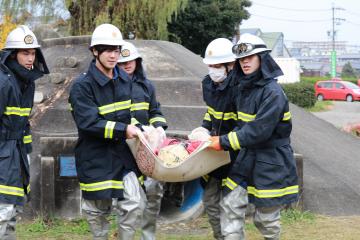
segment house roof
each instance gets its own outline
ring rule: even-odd
[[[245,33],[249,33],[257,36],[261,38],[265,43],[269,49],[273,49],[276,43],[281,36],[283,36],[283,33],[281,32],[262,32],[260,28],[243,28],[245,29],[240,28],[240,32],[241,34]]]
[[[240,32],[241,34],[245,33],[249,33],[260,37],[262,33],[260,29],[261,28],[243,28],[245,29],[240,28]]]
[[[266,32],[261,34],[260,38],[262,38],[266,44],[268,48],[273,49],[276,44],[276,43],[283,34],[282,32]]]

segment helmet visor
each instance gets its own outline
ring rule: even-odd
[[[266,45],[262,44],[258,44],[244,43],[239,43],[241,44],[237,44],[232,47],[232,52],[236,55],[242,55],[248,53],[257,48],[266,48]]]

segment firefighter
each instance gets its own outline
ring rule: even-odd
[[[221,209],[221,222],[222,232],[225,240],[245,239],[244,235],[245,213],[248,202],[253,203],[255,207],[254,218],[254,223],[265,239],[278,240],[280,236],[280,211],[283,206],[297,201],[299,189],[297,179],[296,167],[292,149],[290,145],[290,135],[292,126],[288,100],[281,87],[275,79],[283,73],[270,55],[270,50],[266,46],[263,40],[253,34],[242,34],[237,44],[232,48],[237,60],[234,67],[233,77],[239,82],[233,94],[237,113],[238,128],[225,135],[211,137],[211,148],[218,150],[224,149],[240,150],[236,160],[229,171],[223,191],[224,196],[220,203]],[[243,185],[244,180],[248,183],[247,189]]]
[[[228,133],[235,127],[236,119],[236,115],[230,103],[229,93],[233,85],[231,76],[232,70],[235,60],[235,56],[232,52],[232,44],[230,40],[223,38],[217,38],[209,43],[206,49],[203,61],[208,67],[209,74],[205,76],[202,82],[203,99],[207,106],[207,111],[205,114],[201,129],[198,128],[193,131],[189,138],[197,132],[202,131],[212,136],[216,136]],[[227,175],[229,164],[217,169],[201,178],[201,184],[204,188],[203,199],[203,203],[213,231],[213,235],[215,239],[220,240],[224,239],[221,233],[220,220],[220,207],[219,205],[221,197],[222,181]],[[232,159],[236,158],[236,152],[232,151],[230,153]]]
[[[141,127],[151,125],[155,127],[155,128],[160,127],[165,130],[167,127],[166,121],[161,111],[160,106],[156,99],[155,89],[151,81],[146,77],[142,62],[142,58],[137,49],[131,42],[125,42],[122,47],[120,57],[118,61],[118,66],[122,69],[121,73],[124,73],[127,80],[132,83],[131,101],[132,124]],[[144,212],[141,225],[142,229],[142,233],[141,240],[150,240],[155,239],[156,224],[156,220],[160,211],[162,196],[163,198],[163,182],[158,181],[149,177],[147,177],[145,181],[145,186],[147,199],[147,203]]]
[[[47,66],[36,37],[32,31],[25,25],[20,25],[8,34],[4,48],[0,53],[0,150],[0,239],[15,239],[16,212],[20,211],[24,203],[24,197],[30,192],[29,177],[29,163],[27,154],[31,152],[31,140],[29,118],[33,103],[35,88],[35,80],[49,73]]]
[[[79,138],[75,149],[76,167],[82,193],[82,210],[88,221],[94,239],[107,239],[110,225],[107,219],[111,211],[113,197],[116,205],[115,212],[118,222],[119,239],[133,239],[135,234],[135,227],[139,222],[145,207],[146,197],[141,185],[141,175],[125,140],[136,137],[138,128],[130,124],[131,120],[130,110],[131,106],[131,82],[127,79],[120,77],[117,62],[121,51],[121,47],[124,43],[121,32],[116,26],[109,24],[102,24],[97,27],[92,34],[90,48],[94,58],[86,72],[76,79],[70,90],[69,101],[72,109],[72,113],[78,129]]]

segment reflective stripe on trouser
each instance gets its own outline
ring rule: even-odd
[[[106,217],[110,215],[111,209],[111,205],[112,201],[111,199],[97,200],[90,200],[82,199],[82,203],[81,206],[84,214],[89,224],[91,232],[92,232],[94,240],[104,240],[108,239],[108,233],[110,229],[110,224]]]
[[[15,204],[10,204],[0,203],[0,239],[3,240],[15,240],[16,238],[15,230],[16,222],[16,217],[17,213]]]
[[[148,177],[145,182],[146,193],[147,201],[146,207],[144,211],[141,225],[142,229],[142,233],[141,240],[155,240],[156,225],[156,221],[161,207],[161,202],[163,195],[163,187],[164,183]]]
[[[206,212],[213,231],[214,238],[217,240],[222,240],[223,238],[222,233],[221,235],[220,214],[220,203],[222,186],[222,180],[217,179],[212,177],[211,176],[206,184],[203,195],[203,202],[205,209]]]
[[[244,240],[245,238],[244,232],[245,222],[245,216],[248,203],[248,195],[246,190],[240,186],[237,187],[220,200],[220,215],[221,227],[222,235],[224,236],[224,240]]]
[[[254,219],[254,223],[257,228],[262,234],[265,239],[270,240],[279,240],[280,238],[280,229],[281,231],[280,222],[280,211],[282,207],[280,206],[276,206],[274,207],[257,207],[255,208]]]
[[[146,196],[141,186],[140,186],[138,178],[134,172],[130,172],[123,177],[124,190],[124,199],[117,202],[117,206],[114,210],[117,216],[118,220],[118,229],[119,233],[118,238],[120,240],[129,240],[134,238],[136,227],[139,226],[146,203]]]

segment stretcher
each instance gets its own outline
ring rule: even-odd
[[[224,151],[217,151],[207,148],[211,142],[207,141],[203,141],[196,150],[192,153],[178,165],[174,166],[166,166],[160,158],[151,150],[150,146],[142,132],[138,130],[138,137],[133,139],[126,140],[129,147],[141,172],[145,175],[160,181],[169,182],[180,182],[189,181],[200,177],[226,164],[230,163],[230,156],[228,152]]]

